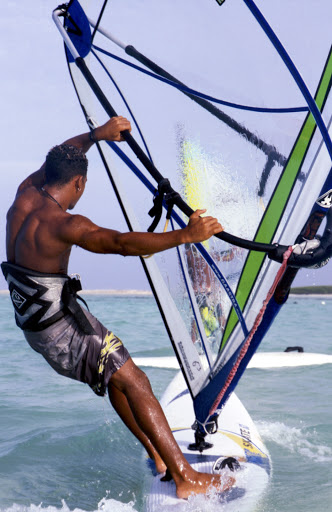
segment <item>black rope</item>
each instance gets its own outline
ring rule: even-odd
[[[92,44],[96,33],[99,27],[100,22],[107,4],[108,0],[105,0],[102,8],[99,14],[99,16],[93,32],[92,35],[91,40],[91,44]]]
[[[150,217],[153,217],[154,219],[147,231],[152,233],[156,228],[160,221],[162,214],[163,205],[164,197],[166,192],[170,187],[170,183],[168,179],[163,178],[158,184],[158,190],[155,196],[153,201],[154,205],[153,206],[148,213],[149,213]]]

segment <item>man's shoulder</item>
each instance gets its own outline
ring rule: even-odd
[[[65,233],[68,235],[74,235],[88,230],[92,222],[86,217],[82,215],[78,214],[73,214],[67,211],[61,211],[59,208],[59,211],[53,210],[51,215],[50,222],[53,226],[56,226],[56,231],[59,233]]]
[[[39,189],[35,186],[31,184],[27,186],[18,188],[14,201],[14,203],[17,202],[21,202],[25,201],[34,200],[38,195],[40,198],[40,193]]]
[[[89,224],[89,226],[93,222],[87,217],[81,214],[73,214],[67,211],[66,210],[65,214],[64,219],[69,225],[77,227],[82,227]]]
[[[18,210],[25,211],[29,210],[29,206],[35,202],[37,191],[34,187],[29,187],[22,190],[18,190],[15,197],[13,202],[7,213],[8,216],[13,212]]]

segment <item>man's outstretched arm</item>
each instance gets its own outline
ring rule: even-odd
[[[65,242],[71,245],[77,245],[91,252],[107,254],[119,254],[125,256],[142,256],[147,254],[151,254],[163,251],[185,243],[197,243],[205,240],[209,238],[213,235],[224,230],[218,220],[210,216],[204,217],[199,216],[207,210],[197,210],[191,215],[188,225],[184,228],[163,233],[129,232],[123,233],[113,230],[100,227],[96,225],[85,217],[79,215],[69,216],[67,222],[58,226],[59,231],[57,236]]]
[[[85,153],[90,149],[94,142],[105,140],[121,142],[123,139],[120,133],[125,130],[131,130],[130,122],[125,118],[121,116],[112,118],[103,125],[93,130],[93,142],[90,137],[90,131],[71,138],[63,142],[63,144],[68,144],[80,148]],[[27,188],[31,186],[38,188],[42,187],[45,182],[45,162],[40,169],[29,176],[19,185],[17,193],[20,193]]]

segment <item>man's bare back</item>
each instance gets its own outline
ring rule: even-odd
[[[71,245],[62,240],[59,227],[68,222],[70,215],[49,199],[41,190],[31,186],[18,195],[7,215],[7,257],[8,261],[37,271],[51,273],[67,273]]]

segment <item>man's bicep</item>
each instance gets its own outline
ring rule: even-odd
[[[91,252],[104,253],[109,253],[116,252],[117,244],[117,240],[119,233],[118,231],[103,228],[95,224],[89,219],[80,215],[72,215],[68,221],[61,229],[63,241],[72,245],[76,245]]]

